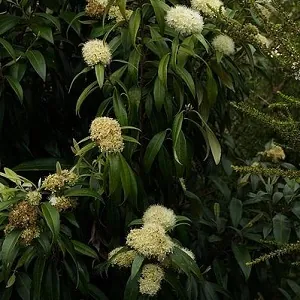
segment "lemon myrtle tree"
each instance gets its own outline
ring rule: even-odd
[[[228,296],[227,287],[209,275],[210,262],[205,263],[191,246],[192,240],[188,227],[193,222],[197,225],[204,210],[198,187],[200,183],[205,186],[208,177],[221,162],[227,171],[221,145],[225,141],[224,134],[230,124],[229,102],[235,99],[243,99],[249,91],[244,79],[254,70],[255,47],[267,47],[266,40],[259,35],[259,30],[236,21],[236,10],[220,1],[196,0],[183,2],[155,0],[123,1],[88,0],[87,2],[59,1],[3,1],[5,13],[0,16],[3,62],[1,88],[1,106],[10,97],[19,101],[23,111],[28,112],[30,94],[24,92],[35,86],[32,78],[45,83],[51,96],[53,89],[69,101],[65,106],[54,97],[61,116],[75,112],[81,127],[73,125],[67,138],[75,158],[70,170],[63,169],[57,163],[55,173],[34,183],[7,168],[1,175],[1,215],[2,237],[1,260],[2,264],[1,291],[3,299],[15,298],[28,299],[66,299],[72,297],[92,299],[110,299],[143,299],[152,296],[163,299],[217,299],[218,294]],[[120,278],[120,288],[111,288],[115,281],[98,276],[106,273],[113,278]],[[234,26],[249,34],[244,42]],[[131,268],[131,274],[124,275],[123,270],[108,267],[112,265],[121,268]],[[240,268],[249,278],[243,259]],[[35,169],[27,164],[23,169],[30,170]],[[23,39],[16,39],[15,31]],[[235,248],[239,255],[242,248]]]

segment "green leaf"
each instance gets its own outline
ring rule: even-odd
[[[275,239],[278,243],[282,243],[283,244],[288,242],[289,240],[290,235],[291,231],[291,224],[289,220],[285,215],[281,214],[278,214],[274,216],[273,221],[273,231]]]
[[[88,284],[87,289],[88,287],[88,292],[91,297],[96,300],[109,300],[101,290],[95,286],[91,284]]]
[[[16,280],[16,276],[14,272],[10,277],[8,281],[7,280],[6,288],[8,288],[14,285],[14,284]]]
[[[31,282],[32,282],[30,278],[27,274],[22,272],[18,272],[18,275],[16,281],[16,289],[18,294],[22,300],[30,300],[30,296]]]
[[[177,298],[175,299],[186,300],[187,298],[185,294],[185,291],[179,278],[175,275],[170,272],[166,272],[164,279],[174,290],[176,293]]]
[[[14,61],[16,58],[16,54],[14,49],[9,42],[2,38],[0,38],[0,44],[2,44],[2,45],[9,54],[13,59]]]
[[[219,164],[221,159],[221,148],[220,144],[212,130],[208,127],[206,130],[208,142],[213,156],[214,160],[216,164]]]
[[[20,200],[16,199],[12,199],[12,200],[1,201],[0,204],[0,211],[2,211],[8,208],[12,205],[18,202]]]
[[[160,150],[165,139],[167,130],[166,132],[166,130],[156,134],[151,140],[148,145],[145,152],[144,159],[145,172],[148,173],[150,170],[155,158]]]
[[[33,24],[30,26],[32,30],[35,34],[40,36],[47,41],[53,44],[54,44],[53,36],[51,27],[42,25],[34,24]]]
[[[75,240],[72,240],[72,241],[75,251],[83,255],[96,259],[98,259],[98,256],[95,250],[94,250],[90,247],[86,245],[85,244]]]
[[[131,38],[132,44],[135,45],[136,43],[136,39],[139,27],[140,27],[141,19],[141,12],[139,8],[135,10],[134,11],[131,16],[129,22],[129,30]]]
[[[23,102],[23,91],[22,87],[18,81],[13,77],[8,75],[5,76],[5,77],[7,81],[19,99],[22,104]]]
[[[57,160],[57,158],[44,158],[46,159],[41,158],[43,159],[38,159],[30,161],[24,162],[20,164],[13,168],[14,171],[54,171]],[[70,165],[66,163],[66,161],[59,159],[60,162],[62,167],[64,168],[68,168],[71,166]]]
[[[35,263],[33,271],[32,290],[33,294],[32,300],[40,300],[41,298],[41,286],[43,278],[46,260],[45,257],[41,256],[40,257],[39,256],[35,262]]]
[[[97,81],[95,81],[93,82],[85,88],[79,97],[76,104],[76,114],[79,114],[80,109],[83,103],[83,102],[87,97],[89,95],[97,88]]]
[[[46,291],[47,300],[59,300],[60,298],[60,277],[58,271],[58,267],[56,262],[49,262],[47,270],[45,274],[45,278],[43,282],[43,287],[47,292]]]
[[[176,145],[178,141],[179,135],[182,127],[183,119],[183,112],[180,112],[175,116],[172,127],[172,133],[173,147],[173,151],[174,157],[177,163],[181,164],[181,162],[179,160],[175,148],[176,150]]]
[[[181,77],[188,87],[190,91],[194,98],[195,98],[196,92],[195,88],[195,84],[191,75],[185,68],[178,66],[177,65],[175,70],[177,74]]]
[[[135,276],[134,278],[131,278],[131,275],[128,280],[125,288],[123,300],[136,300],[138,299],[139,291],[139,284],[138,282],[139,276]]]
[[[134,173],[123,156],[122,154],[118,154],[119,156],[120,161],[119,163],[121,167],[120,171],[122,186],[124,191],[124,195],[127,199],[130,195],[135,201],[137,197],[137,184]]]
[[[70,197],[74,196],[75,197],[91,197],[99,199],[100,197],[99,193],[98,193],[94,190],[87,188],[69,188],[71,189],[67,189],[64,193],[65,196]]]
[[[161,81],[165,87],[166,85],[167,87],[167,78],[168,66],[170,58],[170,53],[168,53],[164,55],[160,61],[158,69],[158,76]]]
[[[110,195],[112,195],[119,185],[120,181],[120,161],[118,156],[116,155],[111,154],[108,158],[109,160],[109,191]]]
[[[0,35],[1,35],[8,31],[14,27],[19,23],[20,19],[21,18],[8,14],[9,15],[5,14],[7,15],[0,15]]]
[[[26,52],[26,56],[34,69],[37,73],[42,79],[44,82],[46,79],[46,63],[44,57],[40,51],[36,50],[30,50]]]
[[[160,4],[165,4],[163,1],[151,0],[150,1],[155,13],[156,19],[160,29],[160,33],[163,34],[165,29],[165,13],[164,6]]]
[[[126,126],[128,123],[127,113],[124,105],[117,89],[114,90],[113,99],[113,106],[115,114],[121,126]]]
[[[216,82],[213,76],[212,72],[210,68],[207,68],[207,78],[206,87],[207,99],[210,107],[212,107],[215,103],[217,98],[218,92],[218,87]]]
[[[98,84],[99,84],[100,90],[103,86],[103,85],[105,77],[105,68],[102,64],[98,64],[96,65],[95,66],[95,72]]]
[[[165,100],[166,95],[166,91],[165,87],[163,83],[159,78],[160,77],[156,77],[156,80],[155,80],[153,93],[155,105],[158,112],[160,112]]]
[[[77,78],[81,75],[90,71],[91,70],[93,69],[90,67],[86,67],[74,77],[70,85],[69,90],[68,92],[70,93],[72,87]]]
[[[194,34],[194,35],[198,40],[204,47],[207,53],[209,52],[209,46],[206,40],[202,34]]]
[[[237,261],[245,277],[246,282],[249,278],[251,271],[251,266],[248,266],[245,264],[251,261],[251,258],[248,249],[243,245],[238,245],[234,243],[232,243],[232,250]]]
[[[13,231],[7,235],[6,236],[2,245],[1,253],[4,278],[8,278],[11,269],[15,258],[18,251],[18,241],[21,234],[21,232],[19,231]]]
[[[58,18],[48,13],[35,13],[35,16],[37,16],[47,20],[54,24],[58,30],[59,32],[61,29],[60,23]]]
[[[243,205],[241,201],[235,198],[233,198],[230,203],[230,205],[229,207],[231,220],[234,227],[238,227],[240,221],[242,216],[243,209]]]
[[[53,241],[56,241],[58,237],[60,229],[60,216],[56,208],[55,208],[49,203],[42,203],[41,207],[42,209],[43,216],[47,224],[47,225],[51,231],[53,236]]]
[[[201,281],[203,281],[203,276],[201,272],[194,259],[191,258],[187,253],[182,250],[179,246],[175,245],[174,248],[173,253],[169,256],[172,262],[176,267],[177,269],[182,270],[189,277],[192,273],[193,274]]]
[[[131,267],[131,273],[130,277],[132,281],[135,278],[139,272],[141,268],[145,258],[143,257],[145,256],[140,255],[136,255]]]

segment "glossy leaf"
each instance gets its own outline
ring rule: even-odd
[[[149,172],[154,161],[158,153],[159,152],[166,137],[166,131],[161,131],[163,132],[158,133],[152,138],[147,147],[146,150],[144,157],[144,161],[145,171],[148,172]]]
[[[235,198],[233,198],[230,203],[229,209],[230,213],[231,220],[234,227],[236,227],[238,226],[242,216],[243,210],[243,205],[241,201]]]
[[[247,266],[246,263],[248,263],[251,261],[251,257],[248,250],[247,249],[244,245],[240,245],[233,243],[232,244],[232,250],[236,259],[236,260],[240,267],[245,277],[246,282],[249,278],[251,271],[251,266]]]
[[[58,237],[60,229],[60,216],[56,208],[55,208],[49,203],[42,203],[41,207],[42,209],[43,216],[45,220],[47,225],[51,231],[53,236],[53,240],[56,241]]]
[[[0,43],[5,49],[11,57],[15,60],[16,58],[16,54],[14,49],[10,43],[6,40],[2,38],[0,38]]]
[[[97,87],[97,81],[95,81],[93,82],[85,88],[79,97],[76,104],[76,114],[79,114],[80,109],[84,101]]]
[[[5,77],[7,81],[17,96],[21,103],[23,103],[23,90],[21,85],[20,84],[14,77],[6,75]]]
[[[94,250],[90,247],[83,243],[75,240],[72,240],[73,245],[76,252],[89,257],[96,259],[98,259],[98,256],[95,250]]]
[[[278,243],[287,243],[289,240],[290,235],[291,231],[291,224],[289,220],[285,215],[281,214],[278,214],[274,216],[273,221],[273,231],[275,239]]]
[[[101,89],[102,87],[104,82],[105,76],[105,67],[101,64],[100,63],[95,66],[95,72],[98,84]]]
[[[40,300],[41,298],[41,290],[42,282],[44,274],[46,261],[45,257],[41,257],[43,256],[40,257],[39,256],[35,262],[33,271],[32,290],[32,300]]]
[[[43,80],[44,82],[46,79],[46,63],[43,55],[40,51],[36,50],[30,50],[26,52],[26,56],[34,69],[37,73]]]

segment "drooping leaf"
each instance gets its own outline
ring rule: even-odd
[[[176,150],[176,145],[178,141],[179,135],[182,127],[183,119],[183,112],[180,112],[175,116],[172,127],[172,131],[173,149],[174,157],[176,161],[180,164],[182,163],[179,160],[175,148]]]
[[[278,214],[274,216],[273,221],[273,230],[274,236],[276,241],[280,243],[287,243],[289,240],[290,235],[291,231],[291,224],[289,220],[285,215],[281,214]]]
[[[2,38],[0,38],[0,44],[5,48],[8,53],[13,59],[14,61],[16,58],[16,54],[14,49],[10,43],[6,40]]]
[[[7,279],[8,277],[14,261],[16,257],[18,250],[18,241],[21,234],[21,231],[12,231],[11,233],[7,234],[2,245],[1,252],[2,261],[4,277],[5,278]]]
[[[166,135],[166,131],[162,131],[162,132],[157,133],[151,140],[148,145],[144,156],[144,161],[145,171],[148,173],[155,159],[155,158],[160,150],[163,143],[165,139]]]
[[[97,88],[97,81],[95,81],[93,82],[85,88],[79,97],[76,104],[76,114],[79,114],[80,109],[83,103],[83,102],[87,97],[89,95]]]
[[[95,250],[92,249],[92,248],[85,244],[81,242],[74,240],[72,240],[72,241],[75,251],[83,255],[96,259],[98,259],[98,256]]]
[[[249,278],[251,271],[251,266],[246,265],[247,262],[248,264],[251,260],[251,257],[247,248],[243,245],[239,245],[232,242],[232,250],[237,261],[245,277],[246,282]]]
[[[44,219],[45,219],[47,225],[51,231],[53,236],[53,240],[56,241],[58,237],[60,229],[60,216],[56,208],[55,208],[49,203],[45,203],[44,201],[41,206]]]
[[[243,205],[241,201],[235,198],[233,198],[230,203],[229,209],[230,213],[231,220],[234,227],[237,227],[241,219],[243,210]]]
[[[127,112],[117,89],[114,90],[113,99],[113,105],[115,114],[121,126],[125,126],[128,125],[128,121]]]
[[[19,99],[22,104],[23,102],[23,91],[22,87],[18,81],[13,77],[8,75],[5,76],[5,77],[7,81]]]
[[[95,66],[95,72],[98,84],[100,88],[101,89],[103,85],[105,77],[105,67],[101,64],[100,63]]]
[[[164,55],[160,61],[158,71],[158,76],[164,86],[167,86],[167,78],[168,66],[170,58],[170,53],[168,53]]]
[[[44,274],[46,261],[45,257],[40,256],[40,257],[37,258],[35,262],[33,271],[32,290],[32,300],[40,300],[41,298],[41,287]]]
[[[141,20],[141,12],[139,8],[135,10],[134,11],[131,16],[129,22],[129,30],[131,38],[131,41],[134,46],[136,43],[136,39],[138,31],[140,26]]]
[[[121,169],[120,171],[122,186],[124,191],[125,197],[125,198],[132,197],[135,201],[137,197],[137,184],[134,173],[121,153],[120,155],[119,153],[119,157]]]
[[[19,296],[22,300],[30,300],[30,298],[31,292],[30,294],[31,284],[32,280],[30,278],[27,274],[22,272],[18,272],[18,275],[16,281],[16,289]]]
[[[42,79],[44,82],[46,79],[46,63],[43,55],[40,51],[36,50],[30,50],[26,52],[26,56],[34,69],[37,73]]]
[[[51,27],[37,24],[33,24],[30,26],[32,30],[35,34],[40,36],[47,41],[53,44],[54,42],[53,38],[52,29]]]
[[[195,85],[193,78],[189,72],[184,68],[179,66],[176,66],[176,72],[180,77],[186,84],[194,98],[195,98],[196,94]]]
[[[136,277],[139,272],[141,268],[145,258],[143,257],[145,256],[140,255],[136,255],[136,256],[132,264],[131,269],[131,274],[130,276],[132,280]]]
[[[165,86],[164,85],[162,81],[157,77],[154,84],[153,97],[154,95],[154,101],[157,111],[160,112],[165,100],[166,92]]]
[[[64,193],[65,196],[72,197],[85,197],[100,198],[100,194],[98,193],[94,190],[87,188],[69,188],[71,189],[67,189]]]
[[[4,15],[0,15],[0,35],[1,35],[8,31],[17,25],[21,19],[18,17],[14,16],[10,14],[6,14]]]

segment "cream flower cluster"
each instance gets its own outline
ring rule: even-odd
[[[132,264],[137,254],[138,253],[134,250],[128,250],[122,251],[123,247],[118,247],[114,249],[108,254],[108,259],[110,259],[113,266],[115,265],[121,268],[127,268],[131,267]]]
[[[108,19],[115,19],[115,20],[117,23],[125,20],[124,17],[121,12],[119,7],[117,6],[111,6],[110,10],[109,8]],[[126,20],[129,20],[133,12],[132,10],[125,10],[125,14]]]
[[[176,216],[173,210],[172,210],[160,205],[151,205],[145,212],[142,219],[144,224],[147,224],[152,223],[157,224],[161,226],[165,229],[171,228],[175,226],[176,222]]]
[[[225,55],[233,55],[235,52],[235,46],[234,42],[232,38],[226,35],[218,35],[213,39],[212,44],[215,50]]]
[[[109,64],[112,58],[112,54],[109,45],[105,42],[99,39],[92,39],[94,40],[87,41],[84,45],[82,49],[82,52],[83,58],[85,62],[88,66],[95,66],[95,65],[100,63],[104,65],[105,66]]]
[[[203,17],[196,11],[192,9],[182,5],[177,5],[174,7],[170,8],[167,12],[165,19],[168,26],[174,29],[175,31],[184,36],[202,32],[204,24],[203,21]]]
[[[87,0],[87,4],[85,8],[85,12],[87,16],[89,16],[93,18],[99,18],[103,15],[106,5],[107,7],[108,1],[109,0]]]
[[[275,145],[273,145],[270,149],[263,152],[264,155],[269,158],[274,162],[277,162],[281,160],[284,160],[286,156],[285,157],[285,153],[282,147]]]
[[[26,200],[30,203],[30,205],[36,206],[39,205],[42,198],[41,192],[40,194],[38,191],[29,191],[26,196]]]
[[[126,240],[126,245],[132,248],[142,255],[150,259],[156,259],[159,261],[163,261],[167,256],[169,254],[173,251],[174,244],[171,239],[166,233],[164,229],[161,225],[153,223],[149,223],[140,228],[136,229],[132,229],[129,233]]]
[[[211,9],[218,10],[221,8],[221,11],[224,12],[225,10],[223,7],[223,2],[219,0],[191,0],[191,5],[193,9],[200,11],[204,14],[208,16],[212,16],[214,15],[214,11]]]
[[[264,46],[268,48],[269,48],[272,42],[268,38],[263,35],[259,33],[256,36],[256,38],[260,44],[261,43]]]
[[[107,117],[98,117],[91,122],[90,131],[90,136],[92,140],[96,142],[102,152],[109,153],[123,152],[124,147],[123,139],[120,125],[118,121],[114,119]]]
[[[171,268],[180,273],[181,271],[177,267],[172,265],[172,261],[170,255],[173,251],[174,247],[178,247],[194,260],[195,256],[190,250],[181,247],[175,244],[165,230],[172,229],[176,224],[176,215],[172,210],[160,205],[151,205],[145,212],[142,218],[143,226],[140,228],[131,229],[126,239],[126,247],[119,247],[111,251],[108,255],[110,262],[113,266],[117,266],[121,268],[129,268],[132,264],[137,255],[142,255],[147,263],[143,266],[140,278],[139,279],[139,289],[140,293],[150,296],[153,296],[157,294],[161,287],[161,283],[164,278],[165,273],[164,268]]]
[[[56,192],[66,187],[66,186],[70,186],[74,185],[78,178],[78,177],[74,172],[64,169],[66,170],[63,170],[59,173],[50,174],[50,175],[46,177],[42,183],[42,187],[46,190],[48,190],[52,192]]]
[[[69,198],[64,196],[59,196],[51,195],[49,199],[49,203],[53,206],[58,210],[60,211],[64,211],[74,207],[76,206],[76,204],[75,200]]]
[[[161,286],[161,281],[163,280],[164,276],[164,271],[159,265],[153,264],[147,264],[143,266],[143,267],[140,279],[139,280],[139,290],[141,294],[144,294],[152,296],[156,295],[159,290],[160,290]]]

